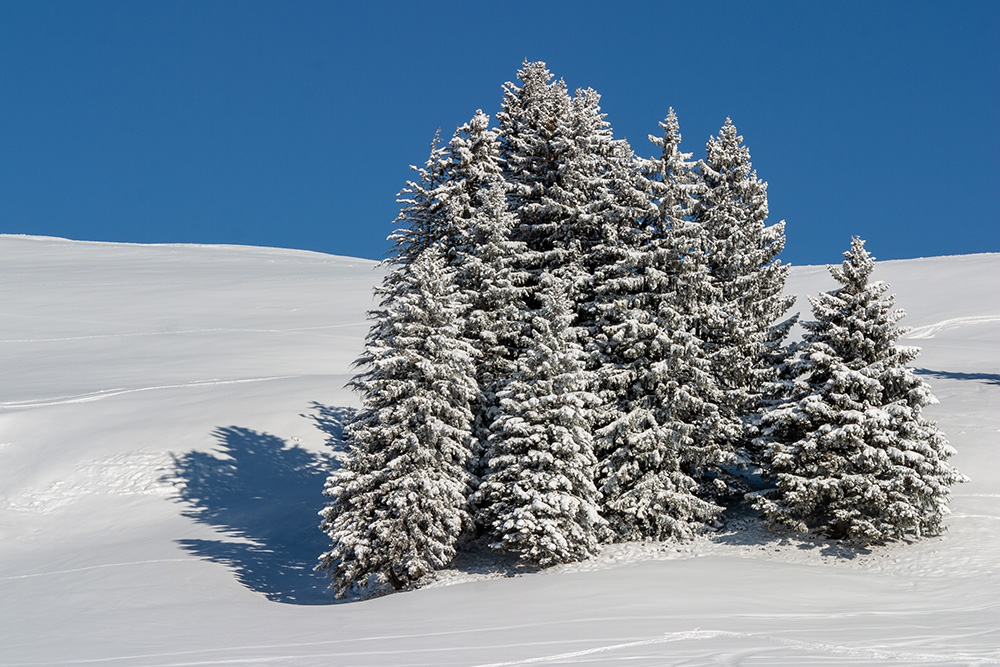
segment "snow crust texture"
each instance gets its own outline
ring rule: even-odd
[[[343,454],[338,444],[357,398],[346,386],[369,326],[365,316],[382,273],[373,262],[301,252],[243,247],[151,246],[82,243],[43,238],[0,236],[0,505],[0,665],[531,665],[535,664],[724,665],[979,665],[1000,664],[1000,473],[997,468],[1000,391],[1000,255],[974,255],[876,263],[874,276],[889,283],[912,331],[899,342],[922,346],[915,369],[941,403],[925,407],[958,452],[950,461],[972,479],[954,488],[947,533],[915,542],[857,550],[835,541],[769,533],[751,513],[729,512],[717,532],[691,540],[608,545],[595,558],[533,574],[486,553],[467,553],[423,589],[372,600],[337,603],[325,577],[312,567],[329,542],[318,528],[324,482]],[[793,310],[808,312],[806,297],[835,288],[825,267],[796,267],[789,273],[788,292],[801,296]]]

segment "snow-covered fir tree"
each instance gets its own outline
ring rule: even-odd
[[[572,135],[572,101],[564,81],[553,81],[553,76],[542,62],[525,62],[518,75],[521,86],[509,81],[504,87],[504,97],[498,117],[502,159],[507,180],[511,183],[510,203],[518,218],[511,237],[527,244],[528,249],[546,255],[536,258],[546,267],[558,266],[566,260],[554,255],[557,247],[564,247],[571,242],[568,220],[576,210],[577,201],[565,201],[566,194],[561,186],[561,171],[566,171],[575,148]],[[534,267],[537,273],[543,267]]]
[[[524,256],[524,244],[510,239],[509,234],[515,219],[507,206],[505,182],[491,182],[478,191],[473,216],[468,222],[467,233],[469,250],[462,253],[461,278],[458,283],[470,306],[465,323],[466,336],[480,353],[476,376],[479,386],[476,418],[477,456],[474,470],[481,471],[491,425],[499,410],[497,393],[502,385],[516,370],[515,354],[524,325],[522,305],[526,299],[527,273],[515,264],[514,258]]]
[[[602,278],[602,294],[597,298],[605,309],[600,323],[603,364],[599,367],[602,406],[599,414],[600,426],[596,433],[599,462],[597,477],[603,498],[603,512],[618,540],[687,538],[714,521],[723,508],[711,501],[703,486],[723,465],[733,463],[722,438],[723,422],[717,403],[720,395],[700,341],[686,329],[684,316],[677,308],[670,267],[676,259],[670,248],[652,242],[608,268]]]
[[[499,412],[492,424],[486,473],[476,497],[482,523],[495,548],[515,553],[524,564],[544,566],[584,559],[597,552],[602,522],[598,512],[597,493],[593,480],[595,462],[589,416],[598,398],[588,391],[591,380],[584,366],[584,353],[577,338],[579,332],[571,324],[574,317],[566,283],[547,273],[542,279],[541,306],[533,313],[516,369],[499,390]]]
[[[689,220],[697,185],[687,154],[679,153],[679,128],[673,110],[661,125],[665,136],[649,138],[663,150],[659,157],[640,162],[642,183],[651,201],[645,215],[617,228],[621,236],[607,246],[595,277],[597,327],[592,346],[602,363],[598,364],[599,388],[603,402],[597,418],[598,483],[604,499],[603,510],[617,540],[689,537],[714,520],[723,509],[712,501],[705,487],[719,476],[720,466],[735,462],[725,445],[727,430],[717,404],[721,397],[706,353],[691,326],[706,290],[711,288],[700,237],[701,226]]]
[[[696,163],[691,160],[693,154],[680,151],[681,134],[679,122],[674,109],[670,107],[666,118],[659,123],[663,135],[648,135],[649,141],[660,149],[659,155],[647,160],[641,160],[639,165],[646,191],[656,206],[658,214],[652,224],[663,234],[667,228],[675,228],[692,219],[698,199],[704,188],[700,175],[696,173]],[[695,260],[702,261],[705,245],[703,241],[691,244],[690,249]],[[685,230],[690,229],[689,234],[704,233],[701,225],[684,225]]]
[[[402,210],[396,221],[401,227],[389,238],[395,241],[394,257],[403,266],[430,245],[439,247],[451,271],[457,297],[467,304],[464,335],[481,352],[477,372],[481,386],[480,401],[475,407],[477,440],[484,444],[491,419],[496,410],[495,387],[498,378],[512,371],[509,348],[523,324],[514,317],[521,309],[517,306],[525,297],[526,272],[517,269],[513,258],[524,258],[524,244],[510,238],[515,219],[506,201],[510,188],[500,164],[498,135],[489,126],[489,116],[478,109],[470,121],[458,127],[447,145],[439,146],[436,138],[426,163],[422,168],[412,167],[421,178],[408,182],[401,195]]]
[[[698,170],[702,183],[696,194],[695,220],[703,227],[710,280],[715,289],[706,294],[710,299],[701,310],[703,316],[694,328],[712,358],[716,378],[725,395],[722,405],[724,417],[743,420],[743,435],[732,445],[753,460],[757,457],[751,446],[755,421],[764,401],[766,388],[786,352],[783,342],[795,318],[779,322],[794,302],[794,296],[783,296],[788,268],[776,258],[784,247],[784,221],[766,227],[768,213],[767,184],[759,179],[752,167],[749,153],[731,120],[727,119],[718,137],[709,138],[706,158],[699,163]]]
[[[436,245],[444,255],[447,264],[456,269],[455,278],[459,284],[466,280],[465,266],[470,255],[474,256],[477,251],[475,234],[470,233],[469,226],[480,203],[480,192],[486,188],[505,183],[499,160],[499,145],[496,133],[489,129],[489,117],[478,109],[470,121],[458,127],[450,141],[441,147],[438,133],[433,140],[429,157],[423,167],[410,166],[419,176],[418,180],[408,182],[400,194],[401,210],[395,221],[397,228],[389,238],[394,242],[391,256],[400,266],[412,261],[431,245]]]
[[[599,107],[600,96],[591,89],[579,90],[571,97],[563,80],[555,81],[543,62],[526,62],[518,74],[521,85],[507,82],[501,111],[498,115],[501,155],[507,179],[511,183],[510,206],[518,217],[510,237],[524,243],[530,254],[520,261],[536,281],[543,272],[558,274],[569,281],[571,300],[578,305],[586,301],[592,250],[606,240],[609,221],[633,215],[629,208],[641,206],[641,194],[628,189],[631,152],[623,142],[614,140],[611,129]]]
[[[804,342],[791,366],[795,379],[790,393],[793,399],[764,413],[760,441],[764,448],[765,467],[774,478],[775,487],[749,496],[770,523],[802,531],[813,529],[866,544],[942,531],[951,485],[966,480],[947,460],[955,453],[934,423],[922,416],[922,407],[936,402],[928,386],[907,367],[920,350],[895,344],[905,330],[897,326],[905,311],[897,309],[885,283],[870,280],[875,265],[862,240],[855,237],[841,267],[829,267],[840,288],[811,299],[815,322],[805,322]]]
[[[413,261],[426,249],[440,240],[443,234],[441,227],[442,207],[439,197],[441,187],[447,177],[448,160],[446,156],[446,147],[440,146],[440,130],[432,140],[428,159],[422,167],[410,166],[417,175],[417,180],[407,181],[396,202],[402,205],[394,224],[395,230],[388,239],[393,242],[390,258],[400,265]]]
[[[456,542],[474,526],[468,502],[476,481],[470,474],[473,420],[472,406],[478,391],[475,376],[475,351],[462,335],[466,305],[457,298],[452,276],[436,246],[431,246],[406,265],[397,265],[383,288],[384,303],[368,336],[365,352],[357,362],[367,369],[351,382],[362,397],[363,407],[344,432],[349,452],[343,466],[329,477],[324,494],[332,500],[323,511],[321,528],[332,538],[332,548],[321,556],[318,568],[330,571],[337,594],[342,596],[358,585],[387,583],[398,589],[447,564],[455,555]]]
[[[530,315],[536,309],[541,276],[554,275],[566,282],[576,318],[573,325],[581,328],[588,338],[595,336],[598,313],[594,308],[595,270],[617,259],[625,230],[635,228],[635,220],[649,209],[648,201],[641,189],[632,151],[625,141],[616,141],[600,107],[600,96],[591,89],[580,89],[571,97],[563,80],[556,81],[543,62],[526,62],[518,74],[521,85],[507,82],[499,120],[501,151],[506,176],[511,185],[510,204],[517,217],[510,237],[523,244],[524,253],[513,258],[513,263],[528,279],[523,311]],[[593,355],[588,362],[591,371],[602,361]]]
[[[433,199],[441,204],[438,210],[438,240],[449,264],[456,269],[458,282],[478,280],[474,274],[466,275],[466,262],[477,255],[479,238],[469,230],[477,210],[483,205],[483,192],[490,187],[503,187],[505,183],[499,158],[499,143],[496,133],[489,128],[489,116],[478,109],[470,121],[458,127],[450,141],[440,152],[442,174],[433,192]]]
[[[498,383],[515,370],[510,349],[519,336],[523,323],[519,320],[520,305],[525,299],[527,275],[515,262],[516,258],[524,258],[526,251],[524,244],[509,238],[517,217],[511,212],[507,199],[510,186],[503,174],[499,159],[499,141],[496,133],[489,128],[489,117],[480,110],[468,123],[458,128],[445,153],[448,177],[442,183],[437,199],[443,202],[442,244],[446,249],[449,264],[454,267],[456,287],[469,307],[466,317],[466,336],[480,352],[477,370],[480,393],[476,411],[477,453],[481,456],[497,407],[496,392]]]

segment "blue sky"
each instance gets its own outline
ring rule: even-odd
[[[171,1],[61,2],[6,0],[0,3],[0,231],[106,241],[228,243],[289,247],[380,259],[398,207],[394,197],[409,176],[408,165],[423,162],[437,127],[447,136],[479,108],[493,115],[499,109],[502,83],[513,79],[523,59],[542,60],[572,88],[594,87],[617,137],[626,137],[641,156],[655,152],[646,139],[672,105],[680,118],[685,150],[703,157],[705,142],[730,115],[747,143],[759,176],[769,183],[771,221],[787,220],[786,262],[801,264],[838,262],[856,233],[880,259],[1000,250],[1000,2],[626,2],[613,11],[609,2],[427,2],[399,3]]]

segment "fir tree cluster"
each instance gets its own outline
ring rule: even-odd
[[[954,452],[919,409],[933,400],[927,386],[904,367],[917,351],[896,346],[899,316],[881,284],[868,282],[873,262],[857,239],[842,268],[832,270],[842,288],[813,300],[814,315],[802,344],[785,342],[796,317],[784,319],[795,298],[783,295],[788,268],[777,259],[784,245],[784,222],[769,225],[766,186],[752,169],[749,153],[731,120],[709,141],[702,161],[680,150],[679,122],[671,109],[652,140],[658,154],[641,160],[624,140],[615,140],[592,88],[571,92],[540,62],[526,62],[504,94],[495,129],[481,110],[444,145],[435,137],[429,158],[403,191],[392,253],[354,386],[364,405],[345,431],[348,457],[327,483],[321,527],[333,541],[317,567],[329,571],[338,595],[373,582],[401,588],[450,563],[465,540],[480,538],[536,567],[589,558],[606,542],[687,538],[718,523],[725,506],[748,497],[770,524],[801,530],[823,529],[866,542],[941,530],[950,485],[963,477],[945,461]],[[747,489],[745,471],[759,467],[771,484],[764,490]]]

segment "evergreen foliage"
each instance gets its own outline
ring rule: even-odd
[[[509,81],[504,87],[504,97],[498,117],[501,152],[506,176],[512,187],[509,199],[512,210],[517,212],[518,219],[511,235],[516,240],[524,242],[529,249],[538,253],[536,272],[566,263],[558,251],[573,241],[571,219],[577,204],[564,186],[566,170],[571,167],[571,157],[574,153],[572,119],[572,100],[563,81],[553,81],[553,76],[542,62],[526,63],[517,75],[522,86]]]
[[[661,149],[661,155],[641,162],[640,167],[648,191],[658,210],[653,227],[663,235],[670,229],[696,227],[701,230],[701,226],[682,224],[691,221],[698,199],[704,188],[696,170],[696,164],[691,161],[692,154],[680,151],[681,136],[679,123],[674,108],[669,108],[667,118],[659,123],[663,136],[649,135],[649,141]],[[688,247],[694,257],[701,258],[706,250],[705,242],[693,242]]]
[[[337,595],[345,595],[353,586],[370,582],[401,588],[453,559],[457,540],[474,525],[467,501],[476,484],[470,470],[473,415],[471,407],[476,396],[475,351],[462,337],[464,306],[455,299],[451,274],[433,245],[386,279],[392,286],[368,337],[365,353],[357,362],[367,368],[351,384],[362,395],[363,407],[344,433],[349,455],[342,468],[331,474],[324,494],[332,500],[322,513],[321,528],[332,538],[332,549],[321,556],[319,567],[330,571]]]
[[[584,559],[596,553],[601,526],[593,477],[595,464],[589,414],[599,399],[588,391],[591,379],[584,367],[584,354],[577,338],[580,332],[571,325],[573,314],[566,283],[549,275],[545,276],[540,308],[534,313],[514,372],[499,392],[499,413],[491,426],[488,467],[475,501],[481,509],[480,520],[497,547],[518,554],[524,564],[543,566]]]
[[[699,340],[685,329],[684,317],[672,302],[671,275],[663,269],[670,266],[671,251],[651,244],[648,249],[614,265],[614,276],[607,276],[603,284],[608,308],[601,323],[606,338],[605,353],[610,362],[601,365],[603,409],[598,435],[600,462],[598,474],[606,515],[618,540],[693,536],[703,525],[713,522],[722,508],[702,496],[701,479],[721,465],[733,462],[719,446],[722,422],[717,403],[718,391]]]
[[[515,371],[514,353],[523,327],[522,306],[526,299],[526,273],[516,265],[515,259],[525,253],[524,244],[510,240],[509,235],[515,219],[507,206],[505,182],[489,183],[479,190],[473,215],[468,224],[469,251],[465,252],[459,280],[465,300],[470,306],[466,321],[466,336],[480,353],[476,374],[479,390],[479,399],[476,417],[476,471],[481,470],[490,427],[499,409],[497,395],[500,384]]]
[[[498,117],[502,159],[510,189],[509,202],[517,217],[509,238],[521,244],[520,252],[510,257],[510,266],[524,282],[522,296],[506,321],[521,326],[522,336],[509,340],[506,358],[520,364],[539,355],[537,315],[552,308],[551,283],[561,284],[569,309],[559,330],[590,338],[595,332],[597,313],[593,310],[594,270],[613,259],[621,227],[633,227],[635,218],[648,203],[639,188],[631,150],[625,142],[615,141],[599,105],[600,96],[591,89],[579,90],[571,97],[563,81],[556,81],[543,63],[525,63],[518,73],[520,84],[506,83],[502,110]],[[509,460],[504,448],[508,431],[492,429],[484,457],[492,462]],[[564,372],[559,365],[544,364],[534,369],[536,383],[560,383],[564,380],[537,375],[548,372]],[[530,555],[509,536],[495,542],[518,551],[527,561],[541,563],[539,554]],[[558,562],[593,550],[592,544],[546,558]],[[594,465],[582,465],[578,483],[593,487]],[[497,423],[510,428],[509,411],[500,400]],[[591,384],[577,388],[593,392],[597,372],[579,376]],[[589,420],[572,428],[590,430]],[[483,494],[482,502],[489,503],[494,496]],[[572,342],[573,347],[582,349],[582,342]],[[587,365],[593,370],[594,358]]]
[[[946,462],[954,451],[920,409],[935,399],[907,366],[917,350],[898,346],[900,316],[882,284],[869,282],[873,261],[857,238],[842,267],[831,269],[841,288],[812,300],[814,316],[802,343],[785,343],[795,317],[780,322],[795,298],[783,295],[788,268],[776,258],[784,246],[784,222],[769,226],[766,187],[753,170],[748,152],[730,119],[708,143],[704,161],[680,150],[680,125],[672,108],[651,140],[660,154],[639,160],[625,141],[614,139],[595,90],[570,92],[541,62],[524,62],[516,83],[507,82],[495,130],[480,110],[442,146],[436,135],[427,160],[401,193],[393,250],[354,387],[364,404],[346,430],[348,456],[328,480],[322,528],[334,542],[317,567],[330,571],[338,596],[364,585],[406,587],[454,559],[459,541],[484,534],[493,547],[516,554],[525,565],[545,566],[588,558],[606,541],[685,539],[718,522],[726,504],[744,496],[740,476],[748,464],[758,465],[774,487],[747,496],[771,524],[875,542],[942,530],[950,485],[965,478]]]
[[[518,305],[525,300],[526,273],[518,268],[518,260],[524,265],[525,246],[511,239],[511,232],[516,221],[506,201],[511,187],[504,176],[499,157],[500,146],[497,134],[489,128],[489,116],[478,110],[469,122],[457,128],[451,140],[441,148],[436,137],[425,167],[416,170],[420,176],[419,182],[409,182],[403,192],[403,207],[396,222],[405,226],[395,232],[397,263],[403,265],[431,245],[439,249],[453,271],[454,297],[467,305],[463,335],[480,353],[477,378],[481,388],[475,408],[476,438],[474,471],[478,471],[490,423],[496,412],[496,380],[512,371],[510,347],[517,338],[521,325]]]
[[[437,132],[431,143],[430,154],[423,167],[410,166],[418,177],[416,181],[408,181],[398,196],[397,203],[402,204],[401,210],[394,222],[395,230],[388,238],[394,243],[389,255],[397,264],[404,265],[415,260],[423,251],[438,241],[442,236],[440,219],[442,215],[441,204],[438,199],[439,189],[447,176],[447,161],[444,147],[440,146],[440,132]]]
[[[597,445],[599,457],[598,480],[604,500],[603,511],[617,540],[688,538],[716,519],[722,509],[703,493],[702,482],[723,464],[735,462],[721,446],[725,429],[717,403],[721,397],[701,342],[690,329],[699,307],[698,291],[709,287],[704,254],[697,251],[700,227],[688,219],[695,182],[687,155],[679,153],[679,129],[673,110],[663,124],[664,138],[650,137],[664,151],[659,158],[641,162],[643,189],[651,195],[645,216],[632,219],[604,252],[604,262],[597,271],[594,307],[598,316],[594,346],[601,361],[598,372],[602,409],[598,412]]]
[[[599,108],[600,96],[591,89],[578,90],[571,98],[563,80],[555,81],[543,62],[525,63],[518,75],[522,85],[509,82],[505,85],[502,109],[498,116],[501,154],[507,180],[511,183],[510,207],[518,216],[510,237],[522,242],[531,254],[524,257],[522,263],[537,285],[543,272],[558,274],[569,281],[570,298],[577,307],[586,301],[594,249],[608,239],[610,224],[634,217],[644,203],[641,193],[629,187],[634,181],[630,150],[624,141],[614,141],[610,126]]]
[[[469,308],[466,318],[465,336],[480,353],[477,375],[480,390],[476,416],[476,471],[480,470],[490,427],[498,408],[496,396],[498,383],[514,371],[512,349],[521,332],[521,306],[526,300],[527,273],[519,265],[525,265],[526,245],[510,238],[516,219],[508,204],[507,197],[511,187],[504,177],[499,159],[499,142],[497,134],[489,128],[489,117],[478,111],[471,121],[458,129],[448,147],[449,179],[443,186],[445,226],[449,231],[441,242],[454,269],[457,290]]]
[[[710,280],[714,288],[706,293],[710,300],[694,330],[705,342],[706,349],[712,358],[714,373],[725,394],[721,404],[726,417],[743,421],[743,433],[732,446],[754,460],[755,452],[747,450],[754,432],[753,425],[764,398],[767,383],[774,379],[774,369],[786,352],[781,345],[794,320],[777,323],[794,302],[794,296],[782,296],[788,269],[777,257],[784,245],[784,221],[766,227],[768,207],[765,182],[759,180],[751,165],[749,152],[731,120],[727,119],[718,137],[710,138],[706,148],[706,158],[699,163],[698,170],[702,182],[695,195],[697,201],[694,218],[702,227]]]
[[[762,420],[766,468],[775,478],[776,487],[750,496],[769,522],[799,530],[815,529],[862,543],[872,543],[941,531],[951,485],[966,479],[946,460],[955,453],[934,423],[923,418],[921,408],[936,401],[927,384],[905,366],[917,356],[919,349],[895,345],[904,330],[896,325],[905,312],[895,308],[886,284],[869,280],[875,263],[857,236],[841,267],[829,267],[840,288],[811,299],[815,321],[805,323],[804,343],[791,365],[795,378],[790,392],[794,399],[767,412]]]
[[[480,282],[465,265],[479,254],[478,235],[472,228],[477,211],[483,206],[484,192],[490,188],[499,188],[505,191],[506,187],[499,158],[499,145],[497,135],[489,127],[489,116],[478,110],[469,122],[459,127],[441,154],[443,178],[434,191],[434,199],[441,203],[439,229],[436,240],[445,253],[448,263],[456,268],[458,284]]]

